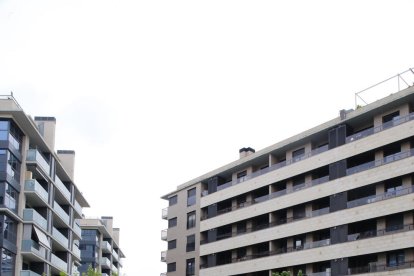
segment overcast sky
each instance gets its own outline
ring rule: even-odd
[[[57,120],[56,149],[72,149],[76,151],[75,181],[92,206],[83,212],[88,216],[113,215],[115,227],[121,227],[121,247],[127,256],[123,272],[130,276],[159,274],[166,271],[166,265],[160,262],[160,252],[168,247],[160,238],[160,231],[166,227],[166,222],[161,220],[161,210],[168,204],[159,198],[184,182],[237,159],[239,148],[249,146],[258,150],[338,116],[340,109],[354,108],[354,93],[414,66],[413,1],[221,1],[53,0],[0,0],[0,95],[12,92],[25,111],[30,115],[55,116]],[[384,93],[397,92],[396,81],[394,86]]]

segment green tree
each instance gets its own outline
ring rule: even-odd
[[[277,272],[273,272],[272,275],[273,276],[291,276],[291,272],[289,271],[282,271],[281,273]],[[296,275],[299,276],[303,276],[303,274],[302,270],[299,270],[298,274]]]

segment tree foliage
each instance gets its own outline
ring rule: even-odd
[[[289,271],[281,271],[283,272],[278,273],[280,272],[274,272],[273,271],[272,276],[292,276],[291,272]],[[298,274],[296,275],[299,276],[303,276],[302,270],[299,270]]]

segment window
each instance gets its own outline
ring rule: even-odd
[[[172,272],[176,271],[176,263],[174,262],[172,263],[168,263],[167,266],[167,272]]]
[[[192,259],[188,259],[186,262],[186,276],[194,276],[195,274],[195,260],[193,257]]]
[[[175,217],[176,218],[169,219],[168,222],[168,228],[171,228],[176,226],[177,224],[177,218]]]
[[[302,148],[298,149],[292,152],[292,158],[295,160],[293,161],[297,161],[301,159],[299,158],[302,157],[305,153],[305,148]]]
[[[237,173],[237,176],[238,182],[242,182],[246,180],[247,180],[247,171],[244,171]]]
[[[196,215],[195,211],[188,213],[187,216],[187,229],[188,229],[192,228],[196,226]]]
[[[394,112],[390,114],[383,116],[382,121],[384,123],[385,123],[389,122],[399,117],[399,113],[400,115],[399,111],[395,111],[397,112]]]
[[[187,206],[191,206],[195,204],[196,202],[196,188],[195,188],[188,190],[187,193],[188,194],[187,199]]]
[[[168,241],[168,250],[175,249],[176,247],[176,240],[170,240],[172,241]]]
[[[177,204],[177,195],[173,196],[168,199],[169,201],[169,206],[171,206]]]
[[[14,274],[15,259],[15,255],[11,252],[5,249],[0,249],[2,254],[1,267],[0,275],[5,276],[13,276]]]
[[[405,260],[405,255],[403,250],[398,250],[400,251],[395,251],[387,253],[387,265],[390,266],[398,266],[404,264]]]
[[[194,235],[187,236],[186,252],[190,252],[195,250],[195,235],[193,234]]]
[[[16,222],[11,219],[7,216],[1,216],[0,219],[0,230],[2,233],[3,238],[14,244],[16,243],[17,227],[17,226]]]
[[[12,187],[12,186],[5,182],[1,183],[0,184],[0,205],[3,205],[8,208],[16,212],[17,210],[18,194],[17,190]]]

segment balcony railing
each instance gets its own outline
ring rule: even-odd
[[[114,265],[112,263],[111,268],[112,272],[117,273],[118,273],[118,268]]]
[[[244,261],[265,257],[271,256],[293,252],[298,251],[327,246],[331,245],[330,240],[331,239],[327,239],[308,243],[303,243],[305,244],[293,247],[282,247],[272,251],[266,251],[250,255],[245,256],[240,258],[233,258],[230,263],[234,263]],[[382,229],[380,230],[375,230],[358,233],[359,237],[357,240],[365,239],[368,238],[372,238],[380,236],[393,234],[397,233],[396,230],[388,229]],[[398,233],[403,232],[414,231],[414,227],[413,223],[408,225],[402,225],[394,228],[398,228]],[[350,239],[349,236],[346,242],[353,242],[357,239]],[[200,267],[203,268],[209,267],[205,264]],[[348,236],[356,235],[354,234]],[[219,265],[224,265],[223,263]]]
[[[163,209],[162,210],[162,219],[168,219],[168,207]]]
[[[78,246],[74,245],[73,246],[73,250],[72,250],[75,256],[79,259],[81,259],[81,252]]]
[[[53,228],[52,235],[60,244],[66,248],[68,247],[68,239],[60,232],[54,227]]]
[[[57,267],[64,272],[67,272],[67,263],[52,253],[51,256],[51,261],[52,265],[56,266]]]
[[[33,161],[37,163],[43,170],[49,177],[50,175],[50,166],[49,164],[43,156],[35,149],[29,149],[27,153],[27,161]]]
[[[324,176],[324,177],[307,182],[299,189],[288,191],[284,190],[257,198],[249,202],[245,202],[241,205],[227,208],[221,209],[217,211],[217,215],[224,214],[236,210],[240,208],[249,206],[253,204],[263,202],[282,195],[289,193],[296,192],[300,190],[324,183],[329,181],[329,176]],[[352,167],[347,170],[347,175],[350,175],[361,172],[380,166],[387,164],[404,159],[409,157],[414,156],[414,149],[410,149],[405,151],[396,153],[378,160],[372,161]],[[204,214],[201,218],[201,220],[204,220],[215,216],[208,216]]]
[[[329,207],[315,210],[307,214],[299,215],[292,217],[283,218],[271,223],[267,223],[258,225],[254,227],[248,228],[242,232],[231,232],[220,235],[217,236],[217,240],[213,241],[201,240],[199,244],[204,244],[214,242],[220,240],[253,232],[269,228],[276,227],[280,225],[289,223],[304,219],[309,218],[315,217],[331,213]],[[364,205],[405,195],[410,194],[414,192],[414,187],[410,186],[396,191],[388,192],[374,196],[370,196],[353,201],[349,201],[347,204],[347,209],[356,207]]]
[[[119,257],[118,253],[114,250],[112,250],[112,254],[116,261],[117,259],[118,261]]]
[[[217,191],[233,186],[245,181],[267,173],[286,166],[319,154],[329,150],[328,144],[323,146],[315,149],[299,157],[292,158],[270,166],[264,169],[257,171],[245,176],[241,179],[234,180],[224,184],[217,186]],[[358,133],[351,135],[346,138],[346,143],[350,143],[355,141],[366,137],[392,127],[397,126],[406,122],[410,121],[414,119],[414,112],[404,116],[400,117],[392,121],[385,123],[374,128],[368,129]],[[201,193],[202,196],[206,196],[209,194],[206,190]]]
[[[81,229],[79,225],[77,225],[79,224],[75,222],[74,225],[73,229],[77,236],[80,237],[81,237]]]
[[[161,262],[166,262],[167,255],[167,251],[162,251],[161,254]]]
[[[169,230],[166,229],[164,230],[162,230],[161,233],[161,239],[165,241],[167,240],[167,231]]]
[[[23,212],[23,220],[26,222],[32,222],[36,224],[41,228],[46,231],[47,231],[47,220],[44,218],[37,212],[33,209],[24,209]]]
[[[80,204],[75,200],[74,207],[74,208],[78,213],[78,214],[82,215],[82,208]]]
[[[112,252],[112,248],[110,244],[108,243],[110,242],[104,241],[101,242],[101,247],[103,251],[107,253],[111,253]]]
[[[32,180],[26,180],[25,183],[25,191],[31,192],[35,192],[45,203],[48,203],[48,192],[34,179],[30,179]]]
[[[53,208],[61,219],[67,224],[69,224],[69,216],[63,209],[56,201],[54,201],[54,204]]]
[[[101,261],[100,262],[101,266],[105,267],[105,268],[109,269],[111,268],[111,264],[109,259],[105,257],[102,257]]]
[[[377,272],[393,271],[403,269],[414,268],[414,261],[410,261],[406,262],[398,263],[394,265],[386,264],[370,263],[369,265],[365,266],[356,267],[348,268],[348,275],[360,274],[365,273]]]
[[[167,276],[167,273],[160,273],[160,276]]]
[[[70,192],[66,187],[64,184],[56,174],[55,180],[55,184],[58,189],[65,197],[69,202],[70,200]]]
[[[46,250],[36,242],[32,240],[23,240],[22,243],[22,247],[21,249],[22,253],[33,253],[39,257],[43,259],[45,259],[46,255]]]
[[[41,276],[41,275],[29,270],[23,270],[20,272],[20,276]]]

